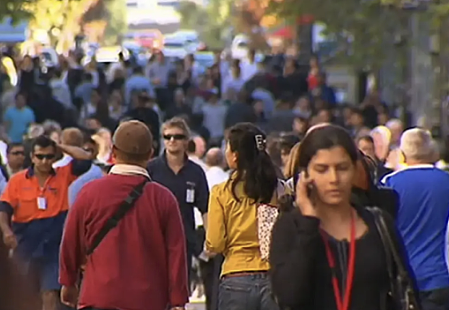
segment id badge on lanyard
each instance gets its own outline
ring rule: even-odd
[[[195,184],[191,182],[187,182],[186,198],[186,202],[189,203],[194,203],[195,199]]]
[[[39,210],[45,210],[47,209],[47,205],[46,198],[42,196],[39,196],[37,199],[37,205]]]
[[[48,185],[50,178],[48,178],[44,184],[44,185],[41,189],[40,187],[39,195],[37,198],[37,202],[38,210],[47,210],[47,202],[45,197],[44,196],[45,191]]]

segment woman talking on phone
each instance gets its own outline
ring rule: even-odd
[[[351,189],[353,184],[359,152],[349,134],[342,127],[327,125],[314,128],[302,139],[298,162],[302,172],[297,182],[295,197],[283,196],[281,200],[283,210],[273,229],[270,256],[272,288],[281,309],[300,310],[416,310],[420,307],[416,297],[413,275],[409,271],[407,260],[391,219],[379,210],[360,207],[355,208],[350,204]]]
[[[230,128],[226,148],[226,160],[229,166],[233,170],[228,181],[213,187],[210,194],[208,217],[208,229],[206,235],[206,249],[210,252],[223,254],[224,259],[219,287],[218,310],[277,310],[278,306],[272,297],[270,283],[268,275],[269,265],[267,260],[263,259],[259,248],[257,210],[261,204],[277,205],[277,195],[278,181],[275,168],[266,150],[266,135],[254,125],[247,123],[241,123]]]

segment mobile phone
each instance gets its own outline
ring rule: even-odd
[[[307,197],[308,195],[309,199],[313,199],[314,194],[316,189],[315,190],[315,185],[313,181],[311,181],[307,186]],[[305,178],[306,177],[307,179],[309,176],[307,169],[303,169]]]

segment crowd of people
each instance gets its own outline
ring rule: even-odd
[[[0,228],[3,239],[0,255],[0,269],[6,272],[0,280],[1,309],[34,309],[55,310],[64,307],[98,310],[183,310],[191,298],[204,293],[206,310],[360,309],[449,310],[449,279],[446,238],[449,212],[449,176],[443,168],[447,167],[431,134],[423,128],[407,128],[373,89],[358,106],[338,101],[315,57],[305,71],[294,59],[274,54],[256,63],[253,50],[244,61],[217,58],[211,68],[202,68],[191,55],[182,60],[167,60],[162,53],[156,53],[145,68],[123,59],[104,68],[92,60],[84,67],[78,54],[61,57],[59,66],[42,72],[38,59],[15,59],[19,74],[18,86],[12,87],[3,79],[1,103],[3,135],[0,145]],[[10,289],[20,285],[22,294]]]

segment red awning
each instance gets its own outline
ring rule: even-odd
[[[283,38],[288,39],[294,38],[293,37],[293,31],[291,27],[285,26],[287,27],[283,27],[271,33],[270,36]]]

